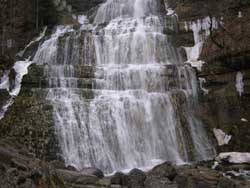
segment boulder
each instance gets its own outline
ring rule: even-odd
[[[98,180],[99,179],[95,176],[86,175],[82,175],[80,172],[67,170],[63,169],[60,169],[56,170],[57,175],[63,179],[65,181],[71,183],[76,183],[86,185],[91,184],[95,184]]]
[[[116,172],[111,178],[111,184],[115,184],[124,186],[128,184],[128,176],[124,174],[121,172]]]
[[[131,188],[143,188],[144,186],[144,182],[146,179],[146,175],[142,170],[136,169],[134,169],[130,171],[128,175],[128,187]]]
[[[91,167],[87,168],[84,168],[79,172],[83,175],[91,176],[95,176],[99,178],[103,178],[104,176],[103,172],[99,169]]]
[[[149,170],[148,176],[165,177],[172,181],[174,179],[177,174],[176,170],[170,163],[166,162],[162,164],[155,167],[150,171]]]

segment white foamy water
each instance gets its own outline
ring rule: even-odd
[[[9,90],[9,71],[6,71],[0,79],[0,89],[5,89]]]
[[[45,64],[45,75],[48,83],[47,98],[54,107],[54,119],[63,157],[67,165],[72,165],[79,169],[85,167],[94,166],[100,168],[106,173],[138,167],[145,168],[154,166],[160,161],[169,161],[176,164],[180,164],[190,161],[208,159],[214,156],[213,149],[206,135],[202,124],[195,116],[192,110],[197,102],[197,79],[192,68],[183,65],[179,52],[171,44],[171,37],[163,34],[163,24],[159,13],[160,1],[154,0],[109,0],[99,7],[95,23],[108,22],[105,27],[97,31],[89,25],[80,31],[65,27],[59,27],[49,40],[42,44],[35,57],[34,62],[40,64]]]
[[[23,76],[27,74],[28,72],[28,68],[32,63],[32,61],[27,60],[25,61],[17,61],[14,65],[13,69],[15,70],[16,74],[15,80],[15,84],[14,88],[10,91],[10,95],[13,96],[17,96],[19,93],[21,89],[21,84]]]

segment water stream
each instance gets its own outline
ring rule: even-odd
[[[93,24],[87,24],[79,30],[75,30],[70,27],[62,26],[58,27],[52,37],[41,45],[34,59],[36,64],[44,64],[47,87],[47,99],[53,104],[55,124],[62,152],[62,156],[67,164],[74,166],[79,169],[90,166],[101,168],[105,173],[138,167],[146,167],[155,165],[160,162],[167,161],[178,164],[196,160],[203,160],[213,157],[214,151],[205,132],[201,121],[195,117],[194,109],[197,104],[197,80],[194,70],[189,66],[184,64],[179,52],[171,43],[171,36],[164,34],[164,4],[161,0],[108,0],[100,6]],[[105,23],[105,27],[95,27],[101,23]]]

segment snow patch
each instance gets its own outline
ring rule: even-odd
[[[203,87],[203,84],[206,83],[206,79],[204,78],[199,78],[200,88],[206,96],[209,92],[209,90]]]
[[[243,16],[241,11],[239,11],[238,14],[238,18],[242,18]]]
[[[238,164],[243,163],[250,163],[250,153],[232,152],[226,152],[224,153],[220,153],[216,158],[217,161],[226,161],[230,163]]]
[[[201,71],[202,65],[206,62],[199,60],[199,57],[203,47],[203,44],[206,38],[210,35],[212,30],[214,30],[218,29],[218,23],[216,19],[217,18],[213,18],[207,17],[203,19],[198,19],[197,21],[189,22],[185,22],[185,26],[184,26],[186,31],[191,30],[193,31],[194,40],[195,44],[193,47],[184,47],[185,50],[187,55],[187,61],[184,63],[187,63]]]
[[[225,145],[229,143],[231,139],[232,136],[230,135],[228,135],[220,129],[218,129],[214,128],[213,130],[214,136],[215,136],[219,146]]]
[[[243,78],[243,74],[239,71],[238,73],[237,71],[236,78],[236,86],[235,84],[236,88],[236,89],[239,94],[239,96],[243,96],[242,95],[244,92],[244,85]]]
[[[185,20],[184,25],[184,26],[186,33],[189,29],[188,24]]]
[[[177,16],[177,15],[173,9],[171,8],[167,8],[167,14],[165,15],[170,16]]]
[[[214,161],[214,163],[212,167],[212,169],[216,169],[216,168],[219,164],[219,162],[218,161]]]
[[[244,118],[241,118],[241,121],[244,122],[248,122],[248,120]]]
[[[205,62],[197,59],[199,58],[202,48],[203,44],[203,42],[200,42],[196,44],[192,47],[184,47],[184,48],[186,52],[187,57],[187,61],[184,63],[187,63],[191,65],[192,67],[197,68],[200,72],[202,68],[202,66]]]

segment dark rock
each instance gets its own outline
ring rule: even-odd
[[[144,184],[145,186],[145,188],[178,188],[178,185],[175,183],[171,182],[168,178],[164,177],[162,177],[148,176]]]
[[[250,164],[234,164],[224,163],[220,163],[218,167],[218,169],[225,172],[228,171],[236,171],[245,170],[250,171]]]
[[[85,184],[83,185],[91,184],[95,184],[98,180],[99,179],[95,176],[93,176],[83,175],[79,172],[67,170],[60,169],[56,170],[57,175],[67,182],[72,183]]]
[[[92,175],[98,177],[99,178],[103,178],[104,176],[103,172],[99,169],[95,168],[89,168],[91,167],[87,168],[84,168],[79,172],[83,175],[87,175],[92,176]]]
[[[9,78],[9,87],[10,91],[15,87],[15,83],[16,73],[14,69],[12,68],[10,69]]]
[[[220,179],[217,186],[219,187],[217,188],[236,188],[236,184],[231,180],[227,178],[223,178],[221,179]]]
[[[148,176],[165,177],[172,181],[175,177],[177,174],[177,173],[174,167],[170,163],[166,162],[153,168],[148,174]]]
[[[128,187],[131,188],[143,188],[144,184],[144,182],[146,179],[146,174],[142,171],[138,169],[134,169],[130,171],[128,175]]]
[[[178,175],[177,177],[176,175],[175,181],[180,188],[196,188],[195,185],[195,184],[192,178],[187,176]]]
[[[0,163],[0,176],[6,172],[6,170],[7,170],[5,165]]]
[[[10,96],[7,90],[5,89],[0,89],[0,109],[8,100],[9,98],[10,100]]]
[[[54,160],[48,163],[56,169],[65,169],[66,167],[64,163],[64,162],[58,160]]]
[[[25,183],[26,181],[26,177],[20,176],[22,177],[18,177],[17,184],[17,185],[21,186],[20,185]]]
[[[128,176],[124,174],[121,172],[116,172],[111,178],[111,184],[116,184],[124,186],[128,184]]]
[[[23,163],[22,162],[17,160],[18,159],[12,159],[11,162],[12,162],[12,166],[19,169],[20,170],[25,171],[29,170],[27,168],[27,165]]]
[[[211,167],[207,167],[205,166],[203,161],[203,163],[202,165],[196,164],[190,165],[178,166],[176,170],[178,175],[176,176],[174,180],[180,188],[205,188],[216,187],[216,186],[218,182],[219,178],[223,178],[222,174],[220,174],[215,170],[211,169]]]
[[[70,165],[65,168],[68,170],[73,171],[77,171],[77,169],[73,166]]]
[[[31,171],[31,175],[30,176],[33,181],[37,183],[42,177],[43,175],[42,171],[39,169],[34,169]]]

